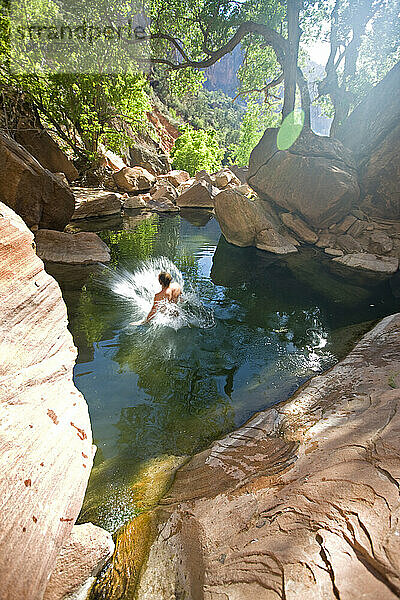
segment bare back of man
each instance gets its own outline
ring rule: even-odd
[[[177,303],[181,296],[182,292],[181,288],[178,283],[172,282],[172,278],[170,274],[165,272],[161,272],[159,276],[159,281],[162,287],[161,291],[156,294],[155,293],[153,305],[149,313],[146,318],[143,322],[145,323],[150,321],[155,316],[156,312],[164,306],[164,301],[173,303]]]

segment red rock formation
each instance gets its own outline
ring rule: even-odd
[[[1,600],[41,600],[60,549],[68,537],[80,510],[92,464],[93,451],[91,429],[87,406],[83,397],[73,385],[72,371],[76,355],[71,336],[67,329],[67,315],[58,284],[44,270],[42,262],[33,251],[33,236],[21,219],[5,205],[0,204],[0,428],[0,496],[2,500],[0,519],[0,594]]]
[[[362,600],[393,600],[400,597],[400,528],[399,524],[400,450],[400,358],[399,353],[400,313],[386,318],[366,335],[349,355],[327,373],[314,378],[300,389],[289,401],[257,415],[243,427],[196,456],[177,472],[174,483],[158,510],[156,523],[158,534],[153,544],[135,597],[139,600],[162,600],[174,597],[214,600]]]
[[[169,155],[170,152],[176,140],[180,134],[178,129],[168,121],[168,119],[154,106],[152,111],[147,113],[148,120],[154,125],[160,138],[160,145],[164,152]]]

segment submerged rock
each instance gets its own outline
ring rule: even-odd
[[[108,247],[100,238],[97,234],[90,232],[82,232],[74,234],[42,229],[37,232],[35,239],[37,254],[42,260],[56,263],[75,264],[85,265],[100,262],[109,262],[110,258],[110,252]]]
[[[0,517],[1,544],[0,549],[0,567],[1,597],[8,600],[40,600],[43,596],[50,574],[54,569],[59,551],[65,545],[80,510],[92,464],[94,449],[87,405],[82,395],[73,385],[72,374],[76,353],[67,325],[67,313],[60,289],[55,280],[46,273],[42,262],[34,252],[33,236],[21,219],[9,208],[0,203],[0,418],[0,461],[1,467],[0,490],[3,501]]]
[[[400,414],[396,408],[400,398],[400,361],[398,351],[400,318],[398,314],[386,318],[361,340],[347,357],[325,374],[313,378],[288,401],[255,416],[243,427],[199,454],[177,472],[173,485],[154,514],[156,536],[141,574],[135,597],[139,600],[166,600],[173,597],[252,600],[256,598],[336,600],[340,598],[394,599],[400,595],[400,543],[398,533],[398,469]]]
[[[333,261],[350,268],[373,272],[379,274],[390,275],[396,272],[399,266],[399,260],[394,257],[376,256],[378,255],[363,253],[354,253],[338,257],[333,259]]]
[[[313,244],[317,242],[318,238],[317,234],[308,227],[306,223],[296,215],[289,213],[281,213],[280,217],[285,226],[286,226],[299,236],[299,238],[307,243]]]
[[[295,143],[287,150],[279,150],[277,146],[277,129],[267,129],[259,143],[251,153],[249,166],[248,183],[260,196],[266,197],[285,210],[298,213],[311,227],[324,228],[344,218],[359,198],[359,190],[354,161],[350,152],[337,140],[316,135],[310,130],[305,128]]]

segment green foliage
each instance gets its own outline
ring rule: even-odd
[[[240,166],[247,166],[249,162],[250,153],[260,140],[264,132],[267,127],[277,127],[280,121],[280,112],[274,112],[265,104],[259,102],[254,98],[248,103],[247,110],[240,125],[239,143],[230,146],[230,162],[238,164]]]
[[[224,154],[224,149],[220,148],[215,130],[195,130],[191,127],[187,126],[182,134],[176,141],[171,153],[174,167],[188,171],[192,176],[198,171],[204,169],[210,172],[216,171],[220,167]]]

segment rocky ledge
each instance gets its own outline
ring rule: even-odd
[[[94,449],[87,406],[83,397],[73,385],[72,374],[76,353],[67,325],[67,313],[58,285],[44,270],[42,262],[34,252],[33,236],[24,223],[11,209],[0,203],[0,418],[0,490],[2,501],[0,520],[0,575],[2,600],[42,599],[61,549],[69,546],[73,527],[80,510],[92,464]],[[97,545],[103,548],[86,561],[86,568],[80,571],[86,577],[92,574],[101,557],[104,563],[113,545],[108,533],[100,529]],[[58,573],[57,584],[53,584],[45,599],[57,600],[72,590],[69,574],[62,584]],[[72,587],[76,590],[84,582],[78,577]]]
[[[287,402],[257,415],[243,427],[196,456],[178,471],[173,486],[154,514],[156,533],[137,590],[138,600],[161,600],[173,597],[214,600],[280,599],[349,600],[389,600],[400,597],[400,527],[399,523],[400,443],[400,358],[399,353],[400,313],[384,319],[360,341],[350,354],[328,372],[309,381]]]

